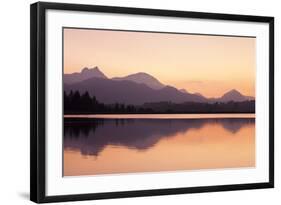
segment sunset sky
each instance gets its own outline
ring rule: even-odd
[[[155,77],[164,84],[173,86],[179,89],[183,88],[190,92],[198,92],[207,97],[219,97],[226,92],[232,89],[236,89],[245,95],[255,96],[255,53],[256,39],[247,37],[236,37],[197,35],[177,34],[171,34],[140,32],[114,31],[82,29],[64,29],[64,73],[69,73],[78,72],[85,67],[93,67],[98,66],[103,73],[108,77],[120,77],[139,72],[145,72]]]

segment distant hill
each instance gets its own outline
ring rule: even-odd
[[[81,72],[78,72],[70,74],[64,74],[63,79],[64,83],[66,84],[70,84],[80,82],[94,77],[98,78],[102,78],[106,79],[107,77],[100,71],[98,67],[90,68],[85,67],[85,68],[82,69]]]
[[[230,101],[234,101],[239,102],[247,100],[254,100],[254,97],[246,96],[243,95],[238,91],[234,89],[231,90],[223,95],[220,99],[220,101],[225,102]]]
[[[230,102],[228,101],[240,102],[250,100],[255,100],[255,98],[250,96],[246,96],[242,94],[238,91],[234,89],[231,90],[227,92],[219,98],[210,98],[209,101],[214,102]]]
[[[144,84],[151,88],[156,89],[161,89],[165,87],[165,85],[160,82],[154,77],[146,73],[140,72],[141,73],[132,74],[125,77],[116,77],[111,79],[116,80],[122,81],[124,80],[131,81],[137,83]]]

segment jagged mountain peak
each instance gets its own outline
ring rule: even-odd
[[[70,84],[83,81],[94,77],[97,78],[102,78],[106,79],[107,78],[104,73],[100,71],[100,69],[96,66],[91,68],[85,67],[79,72],[77,72],[69,74],[64,74],[64,83],[69,84]]]
[[[100,70],[98,66],[96,66],[91,68],[85,67],[81,70],[81,73],[98,72],[104,75]]]

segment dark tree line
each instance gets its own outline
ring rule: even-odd
[[[81,95],[78,91],[73,91],[71,90],[68,95],[64,90],[64,110],[65,114],[69,114],[88,113],[107,113],[105,114],[114,113],[145,113],[152,112],[152,110],[147,108],[147,109],[137,107],[133,105],[126,105],[122,103],[116,103],[108,105],[105,104],[98,101],[95,97],[96,96],[90,96],[88,92],[87,91]]]
[[[81,94],[77,91],[70,91],[68,94],[64,91],[64,110],[65,114],[100,114],[127,114],[148,113],[146,114],[155,113],[255,113],[255,100],[250,101],[236,102],[231,101],[225,103],[221,102],[211,103],[202,103],[194,102],[178,103],[164,102],[150,103],[146,103],[140,106],[130,105],[126,105],[122,103],[106,104],[102,103],[97,100],[95,96],[90,96],[88,92]]]
[[[255,113],[255,102],[256,101],[253,100],[249,101],[236,102],[232,101],[226,102],[204,103],[195,102],[177,103],[166,102],[150,103],[146,103],[142,106],[146,109],[148,108],[153,110],[154,112],[159,113],[157,112],[172,113]]]
[[[84,94],[80,95],[79,91],[77,91],[73,92],[72,89],[68,95],[64,90],[64,109],[65,113],[86,113],[95,112],[100,110],[104,110],[105,105],[101,103],[98,102],[94,96],[92,98],[87,91]]]

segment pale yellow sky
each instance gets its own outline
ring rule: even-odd
[[[98,66],[103,73],[108,77],[120,77],[139,72],[145,72],[155,77],[164,84],[174,86],[179,89],[183,88],[190,92],[198,92],[207,97],[218,97],[232,89],[236,89],[245,95],[255,96],[255,47],[256,39],[247,37],[236,37],[197,35],[179,34],[171,34],[138,32],[80,29],[70,29],[64,29],[64,73],[68,73],[79,72],[82,68]]]

